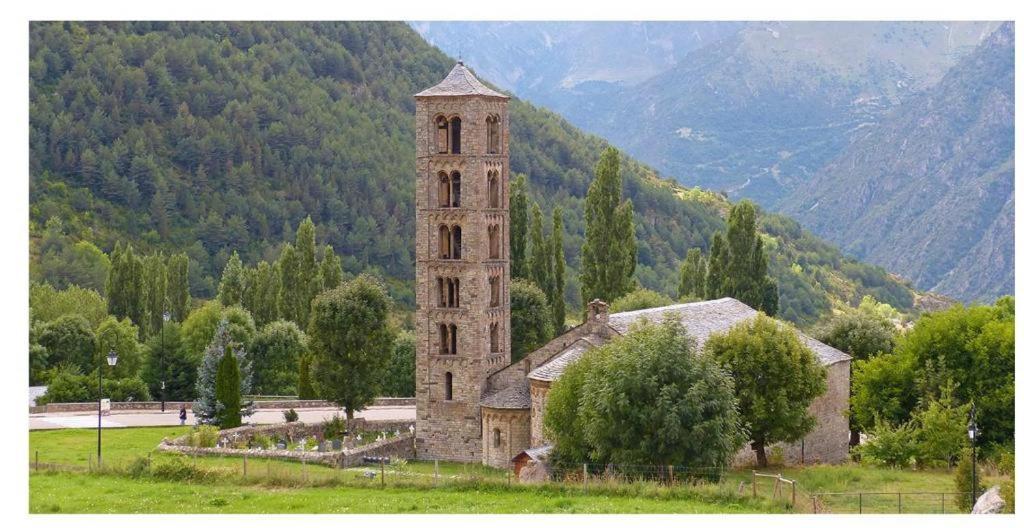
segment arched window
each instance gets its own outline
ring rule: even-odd
[[[453,117],[450,122],[451,128],[451,150],[452,154],[461,154],[461,119],[458,117]]]
[[[500,341],[499,328],[497,323],[491,323],[489,332],[490,336],[490,351],[493,355],[499,353],[500,349]]]
[[[450,198],[451,194],[451,181],[446,173],[440,172],[438,175],[438,207],[451,207],[451,202]]]
[[[448,300],[447,289],[445,285],[446,279],[439,277],[436,279],[437,285],[437,307],[443,307],[447,306]]]
[[[450,280],[452,284],[451,306],[457,308],[459,307],[460,301],[459,278],[455,278]]]
[[[459,172],[453,171],[451,174],[451,207],[460,207],[461,199],[461,176]]]
[[[438,352],[441,354],[449,354],[450,346],[450,339],[448,331],[448,325],[441,323],[443,324],[439,324],[439,348]]]
[[[494,259],[501,258],[500,251],[500,229],[498,225],[488,226],[489,248],[489,258]]]
[[[500,302],[500,283],[499,278],[495,276],[489,278],[490,292],[490,306],[495,307],[499,306]]]
[[[500,208],[500,185],[497,171],[492,171],[488,173],[488,207],[493,208]]]
[[[449,128],[448,120],[443,116],[438,116],[436,120],[436,144],[438,153],[448,153],[448,136]]]
[[[445,225],[441,225],[439,228],[439,258],[444,259],[452,259],[451,244],[452,239],[450,229]]]
[[[452,240],[450,245],[452,250],[450,258],[457,259],[461,259],[461,227],[457,225],[452,227],[451,233],[452,237]]]
[[[450,401],[453,399],[453,374],[450,372],[445,372],[445,400]]]
[[[498,428],[494,428],[492,433],[493,443],[493,448],[501,448],[501,430]]]
[[[457,345],[458,341],[457,336],[457,328],[455,324],[450,324],[448,332],[449,336],[449,353],[453,355],[457,353]]]
[[[495,115],[489,115],[486,120],[487,142],[487,154],[495,154],[499,153],[500,133],[499,118]]]

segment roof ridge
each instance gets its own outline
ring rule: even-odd
[[[477,95],[507,99],[508,96],[486,86],[464,65],[462,61],[458,61],[445,78],[439,83],[434,86],[420,92],[414,96],[419,97]]]

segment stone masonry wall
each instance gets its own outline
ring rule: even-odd
[[[488,465],[501,468],[507,468],[512,458],[529,447],[530,433],[530,422],[529,409],[494,409],[484,407],[482,413],[484,434],[483,443],[483,462]],[[495,433],[496,429],[500,434],[497,445],[495,445]]]
[[[416,355],[417,449],[420,458],[480,462],[482,458],[482,425],[479,403],[485,391],[487,377],[510,363],[508,190],[509,177],[507,101],[499,98],[478,96],[416,98],[416,292],[417,306],[416,325],[417,347]],[[461,118],[461,154],[436,154],[434,119],[440,115]],[[440,208],[438,202],[438,172],[458,171],[461,176],[461,206]],[[461,259],[439,259],[439,227],[443,225],[461,227]],[[438,277],[459,278],[459,302],[457,308],[439,307],[435,283]],[[500,154],[486,154],[486,117],[497,113],[501,122]],[[438,326],[443,323],[457,325],[457,354],[439,354],[440,335]],[[498,208],[490,208],[487,199],[487,171],[497,171],[500,179]],[[501,235],[499,258],[491,259],[488,226],[497,226]],[[499,306],[490,306],[490,276],[500,277]],[[490,326],[493,322],[498,324],[499,345],[497,354],[491,354]],[[446,372],[452,374],[452,399],[445,399]]]
[[[334,408],[335,403],[324,400],[274,400],[272,401],[254,401],[254,408],[258,410],[321,408]],[[30,413],[80,412],[92,412],[96,410],[97,402],[76,402],[74,403],[53,403],[40,406],[30,407]],[[159,401],[148,401],[146,402],[111,402],[111,411],[158,411],[161,405]],[[406,406],[415,404],[415,398],[403,398],[381,397],[375,399],[372,406]],[[166,412],[176,412],[184,405],[187,409],[191,410],[193,402],[173,402],[169,401],[165,403]]]

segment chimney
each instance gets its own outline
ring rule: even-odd
[[[608,304],[600,299],[595,299],[588,303],[586,318],[587,322],[608,323]]]

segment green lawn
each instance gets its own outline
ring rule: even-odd
[[[185,513],[343,512],[548,513],[674,513],[789,512],[781,500],[771,500],[772,480],[758,479],[759,499],[749,497],[750,470],[732,470],[718,485],[662,487],[651,484],[604,486],[591,482],[588,491],[578,486],[508,486],[507,472],[477,464],[439,463],[436,481],[433,462],[413,462],[386,469],[384,490],[379,488],[379,472],[372,479],[363,473],[374,468],[338,469],[312,464],[260,459],[244,460],[232,457],[200,457],[193,459],[198,467],[215,475],[201,482],[184,482],[151,477],[131,478],[122,471],[139,457],[150,457],[154,466],[181,466],[184,456],[154,451],[161,438],[179,436],[191,428],[175,427],[109,429],[104,431],[104,465],[112,474],[42,471],[30,474],[30,512]],[[834,492],[955,492],[952,473],[945,470],[893,470],[850,465],[791,467],[766,470],[798,481],[798,511],[811,511],[811,494]],[[41,463],[87,467],[90,455],[95,456],[96,437],[93,429],[30,431],[29,463],[38,450]],[[938,495],[866,496],[860,500],[854,496],[823,496],[819,505],[829,512],[844,513],[895,513],[901,506],[904,512],[937,513],[943,508]],[[953,496],[946,496],[945,511],[952,511]],[[742,497],[737,492],[741,481],[745,482]]]

